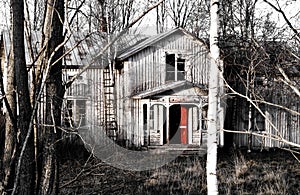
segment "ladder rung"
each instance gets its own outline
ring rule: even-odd
[[[114,119],[114,121],[108,121],[107,120],[106,125],[113,125],[117,126],[117,123]]]
[[[117,129],[117,127],[113,127],[115,128],[107,128],[107,130],[112,131],[118,130]]]

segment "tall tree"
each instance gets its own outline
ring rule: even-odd
[[[219,116],[220,94],[220,71],[221,67],[220,58],[220,52],[218,44],[218,40],[219,18],[218,14],[219,10],[219,0],[211,0],[211,6],[210,10],[211,15],[210,32],[210,53],[211,57],[210,61],[209,80],[209,91],[208,98],[209,102],[208,109],[208,127],[207,150],[207,186],[208,194],[218,194],[218,188],[216,171],[217,159],[217,136],[219,129],[220,131],[220,126],[223,121],[220,121],[221,117]]]
[[[5,147],[3,161],[5,162],[4,166],[5,174],[5,191],[8,192],[12,189],[15,183],[20,183],[19,188],[12,191],[17,193],[32,194],[34,189],[34,144],[32,135],[29,137],[27,146],[22,156],[21,155],[21,150],[26,138],[28,131],[30,131],[29,126],[31,113],[31,109],[28,85],[28,78],[26,66],[24,38],[24,0],[11,0],[11,49],[9,61],[6,96],[5,102],[7,111],[6,124]],[[16,173],[16,161],[22,161],[20,171]]]
[[[5,140],[3,160],[4,180],[3,178],[4,184],[4,191],[12,188],[15,175],[14,173],[15,167],[16,145],[17,127],[16,120],[16,103],[15,84],[14,80],[15,76],[15,72],[13,60],[13,50],[11,46],[11,49],[7,70],[6,91],[4,100],[5,102],[5,110],[6,108],[5,116],[6,120],[5,129]]]
[[[63,46],[62,44],[64,39],[63,34],[64,12],[64,0],[48,0],[47,5],[44,22],[43,33],[42,48],[45,48],[39,62],[38,66],[43,67],[45,71],[43,76],[47,76],[46,85],[46,112],[44,118],[46,125],[43,129],[40,135],[40,142],[39,146],[42,153],[42,163],[40,164],[40,168],[38,194],[47,194],[58,193],[59,172],[58,145],[58,139],[60,139],[61,131],[58,127],[61,125],[61,107],[64,94],[64,90],[62,86],[62,62],[61,57],[63,53]]]
[[[20,134],[20,140],[17,146],[17,154],[18,158],[22,158],[20,173],[20,192],[27,194],[32,194],[34,189],[34,149],[33,135],[31,134],[25,151],[23,156],[20,156],[21,150],[26,138],[27,132],[32,130],[29,127],[31,112],[31,106],[28,85],[28,76],[27,72],[25,55],[24,36],[24,0],[12,0],[12,33],[13,55],[14,55],[13,60],[15,71],[16,78],[17,99],[18,111],[17,130]]]

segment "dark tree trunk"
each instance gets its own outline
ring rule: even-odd
[[[5,144],[5,115],[3,115],[2,111],[2,107],[1,109],[0,114],[0,170],[5,170],[4,169],[3,164],[4,146],[5,148],[4,142]],[[4,179],[4,175],[3,171],[1,171],[0,174],[0,181],[3,181]],[[3,188],[3,183],[0,183],[0,189],[2,188]],[[0,192],[0,194],[2,194],[1,189]]]
[[[13,186],[13,181],[15,176],[14,171],[15,173],[15,167],[16,145],[17,132],[16,117],[16,104],[15,99],[16,101],[15,87],[14,76],[15,78],[15,73],[13,61],[14,56],[12,55],[13,51],[11,46],[11,51],[10,53],[7,71],[7,83],[5,97],[5,103],[6,109],[5,116],[6,120],[5,127],[5,143],[3,159],[4,181],[4,190],[7,191],[11,190]]]
[[[64,1],[60,0],[58,1],[48,0],[46,13],[45,17],[44,28],[45,43],[48,43],[46,51],[46,60],[42,60],[45,64],[49,59],[51,62],[51,66],[48,78],[46,82],[46,108],[45,119],[47,126],[43,128],[42,138],[43,154],[43,159],[40,176],[38,194],[58,194],[59,172],[59,155],[58,157],[59,140],[61,137],[61,130],[58,128],[61,124],[61,108],[64,91],[62,84],[62,61],[58,59],[62,56],[63,51],[63,47],[57,48],[63,41],[63,30],[64,6]],[[53,52],[55,52],[55,54],[51,60],[50,57]],[[46,67],[46,64],[45,65],[41,67]],[[55,8],[55,11],[52,9]]]
[[[28,75],[26,67],[25,51],[24,38],[24,4],[23,0],[11,0],[12,4],[12,38],[14,61],[14,65],[16,78],[16,87],[18,102],[18,108],[19,112],[18,115],[17,130],[20,134],[20,140],[17,145],[17,158],[21,158],[19,181],[19,192],[22,192],[24,194],[33,194],[34,184],[35,179],[34,170],[35,165],[33,133],[29,129],[30,120],[32,112],[28,84]],[[24,143],[29,130],[30,135],[28,138],[27,144],[24,146]],[[25,147],[24,154],[20,156],[22,148]]]
[[[3,113],[3,108],[1,103],[0,108],[0,170],[4,170],[3,163],[3,159],[5,144],[5,123],[6,125],[5,119],[5,115]],[[3,73],[3,67],[0,66],[0,93],[3,94],[4,94],[3,81],[3,76],[2,71]],[[0,181],[3,181],[4,181],[4,171],[1,171],[0,174]],[[3,188],[3,183],[1,182],[0,185],[0,189],[4,189]],[[0,190],[0,194],[2,194],[2,191]]]
[[[6,108],[5,141],[3,159],[3,166],[5,178],[4,179],[4,185],[6,193],[10,193],[14,185],[15,184],[18,193],[22,192],[22,194],[32,194],[34,187],[34,147],[33,136],[30,136],[22,156],[20,156],[28,130],[30,121],[31,109],[28,85],[28,74],[26,68],[24,37],[24,4],[23,0],[11,0],[11,19],[12,23],[11,32],[11,45],[7,79],[6,100],[5,98]],[[20,172],[16,174],[16,163],[20,157]],[[19,111],[18,116],[16,114],[17,107]],[[16,103],[16,97],[18,100]]]

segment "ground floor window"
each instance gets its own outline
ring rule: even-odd
[[[67,100],[66,103],[64,111],[64,123],[66,127],[79,128],[86,126],[86,100],[80,99],[75,99],[71,100]]]

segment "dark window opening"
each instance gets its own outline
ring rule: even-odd
[[[167,72],[166,77],[166,81],[171,81],[169,80],[174,81],[175,79],[175,54],[166,54],[166,66],[167,64],[166,68]]]
[[[175,81],[184,80],[185,78],[185,59],[182,58],[175,54],[166,54],[166,81]]]

